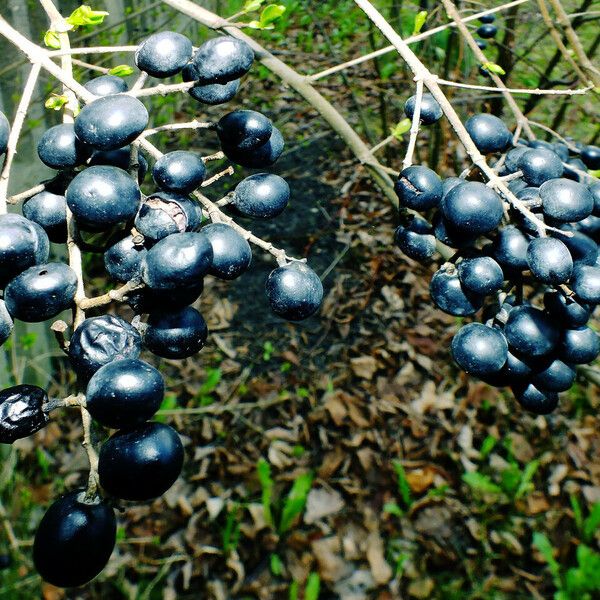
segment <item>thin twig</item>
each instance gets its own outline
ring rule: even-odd
[[[113,302],[121,302],[125,301],[129,292],[143,288],[144,284],[137,280],[131,280],[120,287],[116,289],[111,290],[106,293],[96,297],[82,299],[79,303],[80,308],[85,311],[107,305]]]
[[[424,87],[423,80],[417,78],[416,87],[416,94],[414,110],[410,132],[409,141],[403,163],[403,170],[411,165],[414,152],[416,145],[420,125],[421,109]]]
[[[451,87],[487,91],[493,91],[506,92],[512,94],[543,95],[554,96],[565,96],[584,95],[591,90],[594,86],[589,86],[572,90],[548,90],[536,88],[532,89],[526,88],[513,88],[477,85],[473,84],[467,84],[440,79],[437,80],[439,84]]]
[[[313,82],[343,70],[395,51],[395,47],[392,44],[376,51],[361,56],[355,59],[348,61],[307,77],[309,81]],[[405,42],[410,45],[419,42],[445,30],[457,27],[456,23],[452,22],[428,30],[422,33],[406,38]],[[517,0],[503,5],[474,14],[464,18],[462,22],[468,22],[479,19],[482,16],[507,10],[514,6],[528,2],[528,0]]]
[[[214,127],[214,123],[210,122],[202,122],[194,119],[193,121],[181,123],[172,123],[145,130],[141,135],[141,137],[148,137],[162,132],[179,130],[192,129],[210,129]]]
[[[42,66],[38,63],[34,63],[31,68],[30,72],[26,81],[11,129],[8,140],[6,154],[2,171],[0,175],[0,214],[6,213],[7,209],[7,193],[11,166],[17,151],[17,145],[27,112],[30,104],[40,72]]]
[[[29,189],[9,197],[7,200],[7,204],[17,204],[20,202],[24,201],[45,190],[46,187],[45,184],[39,184]]]

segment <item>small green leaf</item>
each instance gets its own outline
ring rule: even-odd
[[[402,499],[403,503],[406,508],[410,507],[412,503],[410,488],[404,469],[400,461],[393,461],[393,466],[395,471],[398,478],[398,491]]]
[[[266,0],[247,0],[242,9],[242,13],[247,13],[252,12],[257,10],[263,5]]]
[[[134,72],[133,68],[128,65],[118,65],[112,68],[108,72],[108,74],[120,77],[125,77],[130,75]]]
[[[308,494],[312,485],[313,479],[313,474],[309,472],[301,475],[295,480],[289,493],[285,500],[281,516],[281,520],[279,530],[280,534],[288,531],[297,517],[301,515],[306,504]]]
[[[494,73],[498,75],[505,75],[506,73],[504,69],[499,65],[495,63],[489,62],[485,62],[482,66],[484,69],[490,72]]]
[[[418,34],[421,30],[427,19],[428,13],[427,11],[419,11],[416,16],[413,30],[412,35]]]
[[[546,535],[538,532],[533,533],[533,543],[538,549],[548,564],[556,585],[561,588],[560,571],[560,567],[553,555],[553,550],[550,542]]]
[[[289,590],[289,594],[288,596],[289,600],[298,600],[299,596],[299,586],[298,581],[294,580],[290,585]]]
[[[395,137],[396,139],[401,141],[404,134],[410,130],[412,123],[410,119],[406,118],[396,124],[391,130],[391,135]]]
[[[589,515],[585,519],[583,523],[583,536],[586,541],[591,541],[596,531],[600,526],[600,502],[598,502],[593,505]]]
[[[262,491],[262,503],[264,518],[267,525],[272,526],[273,524],[273,520],[271,508],[273,485],[273,481],[271,477],[271,472],[269,463],[262,457],[257,464],[257,472]]]
[[[476,472],[467,472],[462,476],[462,480],[475,491],[481,493],[502,494],[502,489],[491,480],[489,476]]]
[[[480,450],[480,454],[482,458],[486,458],[490,454],[492,450],[495,446],[498,441],[494,436],[488,435],[483,442]]]
[[[525,466],[519,485],[514,497],[516,501],[517,500],[529,493],[533,489],[533,485],[531,482],[539,466],[539,460],[533,460]]]
[[[45,46],[54,49],[60,49],[61,47],[59,36],[57,32],[52,30],[48,30],[44,35],[43,39]]]
[[[49,96],[45,102],[44,106],[49,109],[52,109],[57,111],[62,109],[62,108],[69,100],[66,95],[59,95],[54,93]]]
[[[282,16],[286,9],[285,5],[270,4],[263,9],[261,13],[259,21],[262,29],[269,29],[273,28],[273,23]]]
[[[320,579],[318,573],[314,572],[311,572],[307,580],[304,596],[305,600],[318,600],[320,593]]]
[[[404,514],[404,512],[397,503],[393,502],[386,502],[383,507],[383,511],[396,516],[401,518]]]
[[[283,572],[284,565],[280,557],[275,553],[270,554],[270,569],[272,574],[277,577],[282,576]]]
[[[246,27],[254,29],[262,29],[260,22],[256,20],[251,20],[246,26]]]
[[[65,19],[67,23],[71,25],[75,28],[81,26],[94,26],[103,23],[104,19],[109,13],[105,11],[99,11],[93,10],[89,5],[81,5],[71,13],[71,15]]]

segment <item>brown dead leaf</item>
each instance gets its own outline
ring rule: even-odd
[[[384,554],[384,546],[382,538],[377,531],[372,531],[367,538],[367,557],[373,577],[376,583],[380,585],[386,584],[391,578],[393,574],[392,569],[385,559]]]
[[[545,496],[540,492],[534,492],[527,497],[527,515],[534,515],[546,512],[550,507],[550,506]]]
[[[348,574],[352,569],[350,565],[344,561],[340,555],[341,548],[339,539],[336,535],[331,537],[323,538],[312,543],[312,549],[319,566],[319,574],[323,580],[333,582],[337,581]]]
[[[322,488],[314,488],[309,492],[304,519],[304,523],[311,524],[323,518],[336,513],[343,509],[345,505],[343,498],[336,490],[329,490]]]
[[[334,392],[325,395],[324,407],[329,413],[336,426],[341,426],[348,413],[347,412],[346,406],[340,395]]]
[[[350,363],[351,367],[356,376],[364,379],[371,380],[378,368],[377,362],[373,356],[362,356],[361,357],[351,358]]]
[[[428,466],[410,471],[406,473],[406,478],[412,491],[418,494],[422,493],[430,487],[434,482],[436,474],[436,470],[433,467]]]

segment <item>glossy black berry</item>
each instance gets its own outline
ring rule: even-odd
[[[209,273],[222,279],[229,280],[235,279],[247,270],[250,265],[252,257],[252,252],[249,244],[246,239],[231,226],[224,223],[212,223],[202,228],[202,232],[207,236],[212,247],[213,252],[213,256]]]
[[[202,219],[202,212],[199,203],[186,196],[164,192],[157,192],[143,200],[134,221],[136,229],[147,239],[155,242],[171,234],[195,230],[200,226]]]
[[[258,112],[251,110],[237,110],[227,114],[218,121],[216,131],[222,145],[227,147],[231,150],[238,151],[249,151],[258,148],[264,144],[270,139],[273,129],[272,122],[264,115]]]
[[[85,88],[96,96],[107,96],[122,93],[127,91],[128,87],[126,82],[123,78],[112,75],[102,75],[92,79],[83,85]]]
[[[402,206],[421,211],[429,209],[437,206],[442,198],[443,192],[442,182],[438,175],[428,167],[420,165],[413,165],[402,170],[395,184],[395,191]]]
[[[569,328],[576,328],[585,325],[591,316],[591,311],[589,306],[583,303],[579,302],[573,297],[567,297],[559,291],[547,291],[544,295],[544,306],[547,312],[565,326]]]
[[[260,146],[252,150],[247,151],[227,146],[223,146],[223,152],[231,161],[248,168],[264,168],[273,165],[281,155],[285,145],[282,134],[277,128],[273,126],[271,136],[267,142]]]
[[[476,33],[479,36],[484,39],[488,39],[492,38],[496,35],[498,30],[496,26],[492,24],[484,24],[477,28]]]
[[[547,284],[555,285],[567,282],[571,276],[573,269],[573,259],[566,245],[561,241],[554,238],[544,237],[533,239],[529,244],[527,251],[527,260],[530,270],[537,279]]]
[[[119,431],[103,444],[100,451],[98,468],[101,486],[109,495],[126,500],[146,501],[160,496],[170,488],[181,472],[184,456],[183,447],[178,433],[168,425],[150,422],[133,429]]]
[[[542,311],[530,306],[517,306],[510,311],[504,331],[507,340],[510,346],[522,355],[536,357],[547,355],[556,347],[560,337],[560,330],[557,323]]]
[[[559,347],[559,355],[565,362],[575,364],[587,364],[592,362],[600,353],[600,338],[594,330],[587,326],[577,328],[564,330]]]
[[[40,322],[54,317],[64,310],[70,308],[73,302],[77,286],[77,278],[75,272],[67,265],[63,263],[47,263],[31,267],[16,277],[6,286],[4,299],[9,312],[13,317],[26,322]]]
[[[48,416],[43,410],[43,406],[48,400],[46,392],[38,386],[25,384],[10,387],[0,391],[0,443],[9,444],[19,439],[29,436],[43,428],[48,423]]]
[[[493,258],[486,256],[478,256],[480,257],[467,258],[463,259],[458,265],[458,276],[464,288],[476,294],[483,295],[488,295],[500,289],[504,280],[504,275],[501,266]]]
[[[518,167],[523,173],[524,180],[531,186],[539,186],[552,179],[560,178],[563,173],[563,167],[561,159],[552,151],[544,148],[534,148],[528,150],[521,155],[518,161]]]
[[[315,313],[319,308],[323,299],[323,286],[317,274],[306,264],[299,262],[293,262],[274,270],[269,274],[266,284],[266,292],[272,310],[276,314],[288,320],[295,321],[303,320]]]
[[[422,98],[420,112],[420,122],[424,125],[430,125],[438,121],[442,117],[443,112],[440,106],[433,96],[429,93],[423,93]],[[412,95],[406,102],[404,106],[405,115],[412,120],[414,115],[416,100],[416,95]]]
[[[512,140],[512,135],[503,121],[494,115],[482,113],[472,116],[465,122],[465,126],[468,132],[479,151],[485,154],[502,151],[506,149],[510,144]]]
[[[519,170],[519,160],[524,154],[531,149],[527,146],[516,146],[508,151],[505,156],[504,167],[507,174],[514,173]],[[512,181],[523,181],[518,179]],[[519,190],[515,190],[514,193],[515,193]]]
[[[14,327],[14,323],[12,318],[7,309],[4,300],[0,300],[0,346],[2,346],[10,336],[12,332]]]
[[[92,231],[101,231],[132,219],[137,212],[140,201],[141,195],[138,185],[128,173],[117,167],[109,166],[91,166],[80,173],[72,180],[66,191],[66,200],[69,207],[80,226],[84,229]]]
[[[133,358],[125,358],[120,360],[113,361],[103,366],[91,377],[86,390],[86,405],[93,418],[104,426],[112,428],[127,428],[137,426],[151,418],[160,407],[164,396],[164,382],[162,376],[155,368],[143,361]]]
[[[84,107],[75,119],[75,133],[82,142],[99,150],[112,150],[123,147],[138,137],[147,126],[149,117],[146,108],[136,97],[122,94],[101,97]]]
[[[551,362],[549,366],[539,372],[534,374],[532,378],[532,383],[539,389],[545,391],[558,392],[567,391],[572,385],[576,376],[576,372],[574,368],[561,360],[556,359]]]
[[[207,237],[204,233],[186,232],[169,235],[161,240],[148,251],[143,264],[142,276],[144,281],[151,289],[164,290],[170,290],[187,287],[199,282],[209,269],[213,258],[213,249]]]
[[[57,194],[45,190],[27,199],[23,204],[22,208],[23,216],[41,226],[48,236],[49,240],[55,243],[66,243],[67,235],[66,210],[67,206],[65,196]]]
[[[394,241],[403,253],[414,260],[423,261],[432,257],[436,251],[436,239],[433,233],[432,227],[423,219],[419,217],[415,217],[406,225],[401,225],[395,230]]]
[[[485,15],[482,15],[479,19],[480,23],[488,24],[494,22],[496,18],[494,14],[489,14]]]
[[[159,187],[164,190],[181,194],[189,194],[201,185],[204,180],[206,173],[206,168],[200,156],[194,153],[187,151],[174,151],[163,155],[163,156],[157,160],[153,168],[152,173],[154,180]]]
[[[196,80],[205,84],[219,83],[223,84],[239,78],[248,72],[252,65],[254,58],[254,53],[248,44],[241,40],[227,36],[222,36],[210,40],[201,45],[193,56],[193,62],[196,73]]]
[[[460,328],[452,341],[452,354],[454,359],[465,372],[475,375],[487,375],[499,371],[507,361],[508,349],[507,342],[503,334],[498,330],[479,323],[471,323]]]
[[[185,36],[179,33],[171,31],[161,31],[150,36],[141,43],[135,54],[135,63],[138,68],[152,76],[159,78],[165,78],[179,73],[192,57],[193,49],[191,41]]]
[[[187,306],[181,309],[172,311],[163,309],[150,314],[144,336],[144,344],[151,352],[158,356],[171,359],[181,359],[190,357],[200,351],[206,342],[208,333],[207,325],[201,314],[195,308]]]
[[[510,225],[499,230],[493,244],[492,251],[494,257],[501,266],[506,269],[516,271],[521,271],[529,268],[527,261],[527,252],[529,244],[529,239],[516,226]]]
[[[82,164],[91,156],[92,149],[84,144],[76,137],[73,123],[64,123],[52,127],[46,130],[39,141],[37,149],[38,155],[42,162],[52,169],[70,169]]]
[[[114,548],[116,540],[116,522],[113,509],[102,502],[91,503],[85,502],[83,490],[77,490],[66,495],[53,503],[42,518],[35,536],[33,548],[33,558],[36,569],[44,580],[58,587],[77,587],[85,584],[98,575],[106,565]]]
[[[575,265],[584,264],[594,266],[598,257],[598,246],[595,241],[588,236],[574,228],[570,224],[561,226],[561,229],[570,233],[570,237],[564,236],[560,238],[568,248],[572,256]]]
[[[474,236],[492,231],[497,228],[503,218],[503,208],[502,201],[496,192],[481,182],[468,182],[455,187],[445,196],[441,205],[444,217],[449,224],[458,231]]]
[[[586,166],[588,168],[593,171],[600,169],[600,147],[590,145],[584,147],[581,152],[581,159]]]
[[[234,98],[238,91],[240,86],[240,79],[235,79],[226,83],[198,84],[193,86],[188,92],[194,99],[204,104],[211,105],[216,105],[223,104]],[[190,63],[182,69],[182,79],[186,82],[197,81],[198,78],[196,69],[193,63]]]
[[[441,310],[454,316],[465,316],[473,314],[479,310],[483,304],[483,297],[465,290],[462,286],[457,273],[441,269],[433,275],[430,284],[430,291],[432,299],[436,306]]]
[[[475,42],[477,45],[481,50],[485,50],[486,49],[488,45],[486,41],[482,39],[477,38],[476,37]]]
[[[0,287],[4,287],[10,280],[30,266],[46,262],[49,255],[49,239],[44,230],[34,222],[20,215],[9,213],[0,216]]]
[[[580,183],[563,178],[548,180],[540,186],[540,197],[542,201],[544,214],[560,222],[573,222],[582,220],[591,214],[594,207],[594,199],[588,187]]]
[[[128,235],[113,243],[104,253],[104,263],[106,270],[112,279],[124,283],[137,278],[141,278],[142,263],[148,250],[142,245],[135,245],[132,235]]]
[[[235,189],[232,199],[233,206],[243,215],[258,218],[271,218],[280,214],[286,207],[290,198],[290,188],[286,181],[278,175],[267,173],[260,173],[248,177],[240,182]]]
[[[130,158],[130,145],[115,150],[101,151],[95,151],[92,156],[89,162],[90,166],[99,165],[104,165],[117,167],[125,171],[129,172]],[[148,163],[144,155],[138,152],[137,163],[138,161],[138,180],[140,183],[143,181],[148,170]]]
[[[87,380],[102,367],[114,361],[137,358],[141,351],[141,337],[138,331],[129,323],[117,316],[111,315],[104,315],[85,319],[75,330],[70,340],[68,357],[74,370],[81,379]]]
[[[574,270],[571,286],[580,301],[592,304],[600,304],[600,267],[585,265],[577,265]]]
[[[558,395],[556,392],[541,390],[531,383],[513,387],[513,392],[520,405],[526,410],[535,414],[542,415],[546,415],[552,412],[558,406]]]

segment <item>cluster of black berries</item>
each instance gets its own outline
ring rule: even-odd
[[[489,15],[484,15],[479,18],[481,25],[477,28],[476,33],[479,37],[474,39],[476,42],[479,48],[483,50],[487,48],[487,42],[484,40],[494,38],[498,32],[498,28],[493,24],[495,20],[495,14],[487,14]]]
[[[73,308],[79,283],[76,272],[64,262],[49,261],[50,243],[67,243],[67,206],[80,231],[95,234],[94,246],[76,238],[84,250],[102,252],[106,271],[115,282],[131,284],[124,298],[136,313],[131,323],[111,313],[87,318],[74,329],[66,349],[90,414],[99,425],[116,430],[100,447],[98,468],[99,484],[107,499],[145,501],[162,495],[181,473],[184,453],[179,434],[168,425],[149,421],[162,404],[165,384],[159,371],[139,357],[144,350],[168,359],[190,357],[204,347],[208,331],[202,315],[190,305],[201,295],[206,274],[231,281],[248,269],[253,255],[243,230],[222,221],[204,225],[201,205],[189,195],[205,181],[205,161],[191,151],[176,151],[163,155],[151,168],[157,190],[146,197],[139,188],[149,166],[146,158],[129,147],[146,130],[150,115],[142,102],[128,93],[126,84],[118,77],[107,75],[88,81],[84,86],[98,98],[83,107],[73,122],[54,126],[44,133],[37,148],[41,161],[60,172],[44,189],[24,202],[21,214],[0,214],[0,343],[5,343],[13,328],[13,318],[35,323],[56,317],[63,310]],[[104,569],[115,544],[116,524],[112,506],[89,489],[73,491],[52,504],[40,523],[33,549],[35,566],[44,579],[60,587],[81,586]],[[245,42],[229,37],[214,38],[194,50],[189,39],[178,33],[162,32],[151,36],[141,44],[134,58],[139,69],[159,79],[182,73],[183,80],[195,83],[188,93],[203,104],[217,105],[232,99],[253,62],[253,52]],[[252,110],[237,110],[224,116],[214,127],[226,156],[238,165],[258,169],[272,165],[283,151],[283,136],[266,116]],[[316,312],[324,296],[320,278],[304,263],[295,261],[280,265],[269,275],[265,290],[273,312],[289,320],[301,320]],[[9,443],[38,431],[48,422],[48,412],[61,403],[49,400],[45,391],[33,385],[17,385],[0,392],[0,443]],[[257,173],[245,178],[229,195],[228,210],[251,218],[271,218],[283,212],[291,193],[286,181],[275,174]],[[0,114],[0,152],[6,152],[10,124]]]
[[[538,140],[513,142],[513,137],[502,119],[487,113],[470,117],[464,124],[476,147],[491,160],[498,157],[494,168],[517,200],[506,197],[479,179],[452,177],[443,180],[427,166],[410,166],[401,172],[395,187],[402,208],[427,214],[428,219],[401,210],[401,224],[395,232],[395,243],[408,257],[422,262],[434,257],[439,243],[456,251],[433,276],[429,288],[436,307],[459,318],[480,313],[482,322],[462,326],[451,343],[454,359],[463,370],[496,387],[509,386],[524,409],[546,415],[558,405],[558,393],[568,390],[575,380],[576,366],[592,362],[600,352],[600,337],[587,324],[600,298],[600,183],[586,171],[600,170],[600,148],[571,141],[552,143]],[[441,108],[430,94],[423,95],[422,124],[431,124],[442,116]],[[415,97],[408,100],[404,112],[412,119]]]

